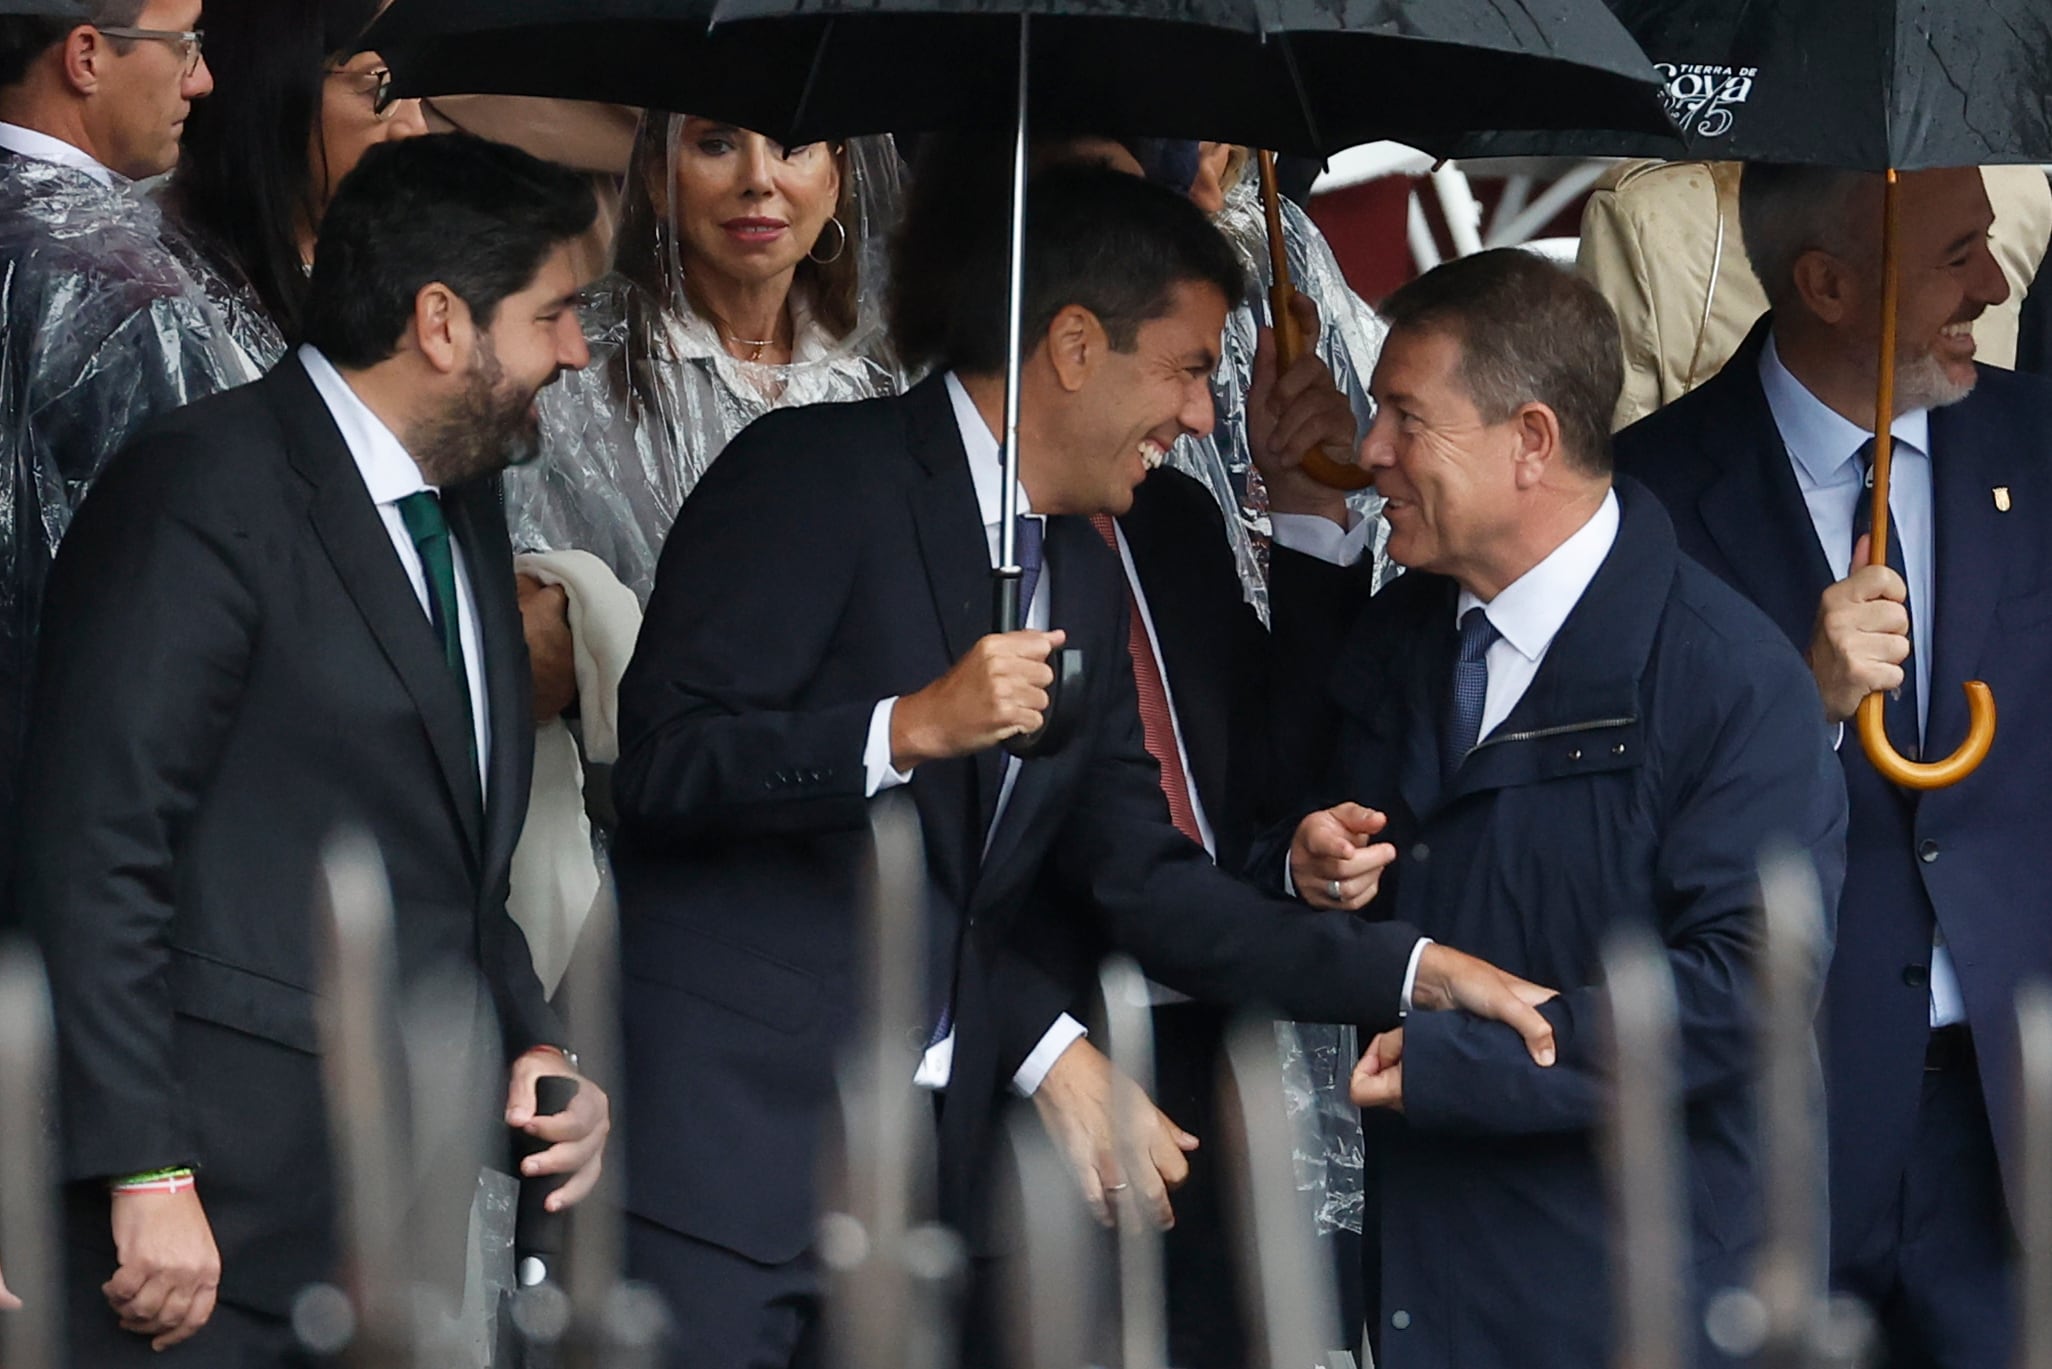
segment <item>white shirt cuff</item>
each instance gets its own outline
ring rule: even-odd
[[[1367,549],[1372,524],[1356,510],[1348,509],[1349,525],[1344,529],[1325,516],[1309,514],[1270,513],[1272,541],[1289,549],[1341,567],[1351,566],[1359,561]]]
[[[882,792],[909,783],[912,777],[911,771],[898,771],[892,764],[891,733],[894,707],[898,696],[893,696],[879,701],[873,709],[864,755],[866,779],[865,797],[873,797]]]
[[[1071,1015],[1063,1013],[1048,1030],[1014,1075],[1012,1081],[1013,1091],[1022,1097],[1030,1097],[1035,1093],[1061,1055],[1078,1040],[1087,1036],[1087,1029]]]
[[[1415,982],[1423,952],[1427,946],[1433,944],[1432,939],[1420,937],[1411,953],[1402,986],[1400,1004],[1400,1012],[1406,1016],[1412,1011]]]

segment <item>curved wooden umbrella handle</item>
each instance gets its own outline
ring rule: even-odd
[[[1869,564],[1887,565],[1898,309],[1899,175],[1891,168],[1885,177],[1882,279],[1882,330],[1870,494]],[[1969,709],[1969,731],[1964,743],[1950,756],[1935,762],[1910,761],[1896,750],[1885,733],[1883,695],[1874,693],[1861,700],[1856,716],[1861,745],[1877,771],[1897,785],[1922,791],[1955,785],[1976,770],[1989,753],[1996,730],[1996,709],[1991,689],[1980,680],[1964,683]]]
[[[1290,277],[1272,152],[1257,152],[1267,225],[1272,274],[1270,297],[1271,315],[1277,346],[1278,370],[1288,368],[1304,353],[1304,340],[1291,304],[1297,294]],[[1374,474],[1353,463],[1334,459],[1318,447],[1307,449],[1300,460],[1301,469],[1319,483],[1333,489],[1353,491],[1370,487]]]
[[[1990,687],[1979,680],[1964,683],[1969,708],[1969,727],[1966,739],[1952,755],[1934,762],[1912,761],[1898,754],[1886,734],[1883,718],[1885,698],[1879,692],[1863,698],[1857,711],[1857,727],[1864,750],[1877,771],[1892,783],[1920,791],[1952,786],[1974,772],[1988,755],[1996,732],[1997,710]]]

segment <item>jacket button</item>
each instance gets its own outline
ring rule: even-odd
[[[1583,753],[1580,748],[1575,748],[1570,751],[1568,758],[1571,762],[1577,762],[1582,759]]]
[[[1429,845],[1423,842],[1417,842],[1411,849],[1411,857],[1414,862],[1423,864],[1429,861],[1431,853]]]
[[[1407,1329],[1411,1323],[1411,1317],[1407,1310],[1398,1309],[1391,1315],[1391,1325],[1398,1330]]]
[[[1619,757],[1625,756],[1627,746],[1623,743],[1616,743],[1612,749],[1612,755]]]
[[[1939,843],[1932,839],[1926,839],[1919,843],[1917,855],[1923,863],[1932,863],[1936,861],[1940,852]]]
[[[1902,980],[1906,986],[1917,989],[1921,989],[1927,987],[1929,980],[1929,973],[1926,967],[1919,965],[1911,965],[1904,968],[1902,975]]]

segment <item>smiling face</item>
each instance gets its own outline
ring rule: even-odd
[[[1989,308],[2008,299],[2009,286],[1988,245],[1993,214],[1979,169],[1960,168],[1903,174],[1899,180],[1897,410],[1932,407],[1962,400],[1975,384],[1973,323]],[[1845,361],[1871,386],[1877,368],[1882,322],[1879,228],[1862,235],[1861,260],[1840,263],[1852,280],[1843,293],[1838,317],[1831,320]],[[1878,226],[1884,209],[1879,177],[1853,197],[1852,212]]]
[[[842,172],[832,146],[822,142],[787,148],[762,135],[693,116],[682,121],[673,143],[671,215],[676,225],[685,275],[710,272],[744,288],[788,279],[818,241],[839,200]]]
[[[1496,425],[1485,421],[1460,378],[1462,343],[1448,331],[1399,327],[1387,336],[1370,387],[1378,410],[1364,447],[1390,530],[1388,549],[1391,558],[1407,568],[1448,575],[1479,593],[1503,579],[1495,564],[1502,549],[1514,544],[1519,514],[1519,457],[1524,448],[1524,426],[1520,413]]]
[[[1134,490],[1181,436],[1208,434],[1216,421],[1209,382],[1218,365],[1227,308],[1226,296],[1213,284],[1186,281],[1171,285],[1167,312],[1140,325],[1131,350],[1117,351],[1094,315],[1080,306],[1068,306],[1053,320],[1045,347],[1063,394],[1047,415],[1046,439],[1027,455],[1025,477],[1035,510],[1044,513],[1123,515],[1131,506]]]
[[[152,39],[111,40],[90,29],[75,30],[68,42],[89,44],[93,97],[86,116],[94,155],[109,168],[134,180],[166,173],[177,164],[185,120],[193,103],[213,90],[213,78],[203,58],[189,71],[185,50],[179,43]],[[202,0],[149,0],[133,27],[182,32],[201,28]]]

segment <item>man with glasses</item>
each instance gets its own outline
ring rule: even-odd
[[[0,0],[0,371],[0,644],[0,876],[11,857],[23,690],[32,654],[44,576],[77,505],[110,456],[150,419],[192,400],[256,378],[199,286],[166,247],[164,225],[152,201],[133,182],[161,175],[176,164],[186,115],[213,86],[200,46],[201,0]]]

